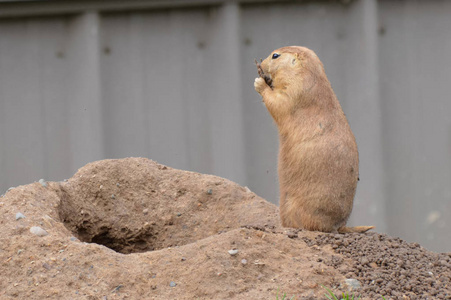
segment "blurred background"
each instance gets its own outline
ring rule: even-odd
[[[253,59],[266,57],[274,49],[289,45],[301,45],[313,49],[324,63],[327,74],[353,129],[360,151],[360,180],[350,225],[376,225],[376,231],[400,237],[409,242],[418,242],[431,251],[451,252],[451,1],[392,1],[388,0],[322,1],[131,0],[127,1],[0,1],[0,193],[11,187],[44,179],[58,181],[70,177],[86,163],[101,159],[141,156],[175,168],[217,175],[237,182],[271,202],[278,204],[277,161],[278,140],[276,127],[252,85],[257,73]]]

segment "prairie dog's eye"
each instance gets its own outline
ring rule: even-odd
[[[276,53],[275,52],[272,56],[272,59],[277,59],[279,56],[280,58],[280,54]]]

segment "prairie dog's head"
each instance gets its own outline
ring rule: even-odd
[[[270,83],[271,88],[275,90],[283,90],[292,96],[297,97],[308,91],[316,85],[319,78],[326,78],[323,66],[316,54],[311,50],[307,48],[298,46],[281,47],[274,51],[265,59],[260,63],[261,72],[260,76]]]

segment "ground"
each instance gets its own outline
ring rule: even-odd
[[[410,244],[398,239],[372,232],[364,234],[335,234],[305,231],[281,227],[276,206],[259,197],[248,189],[222,178],[173,169],[143,158],[129,158],[118,160],[104,160],[89,164],[79,170],[71,179],[61,182],[38,182],[8,190],[0,199],[0,299],[272,299],[281,298],[285,292],[290,299],[326,299],[324,285],[338,295],[342,292],[359,295],[364,299],[429,299],[451,299],[451,253],[432,253],[415,243]]]

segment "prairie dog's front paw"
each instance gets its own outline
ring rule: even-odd
[[[255,77],[254,86],[255,90],[260,94],[262,94],[263,90],[268,87],[268,86],[265,81],[262,77],[257,77],[256,79]]]

